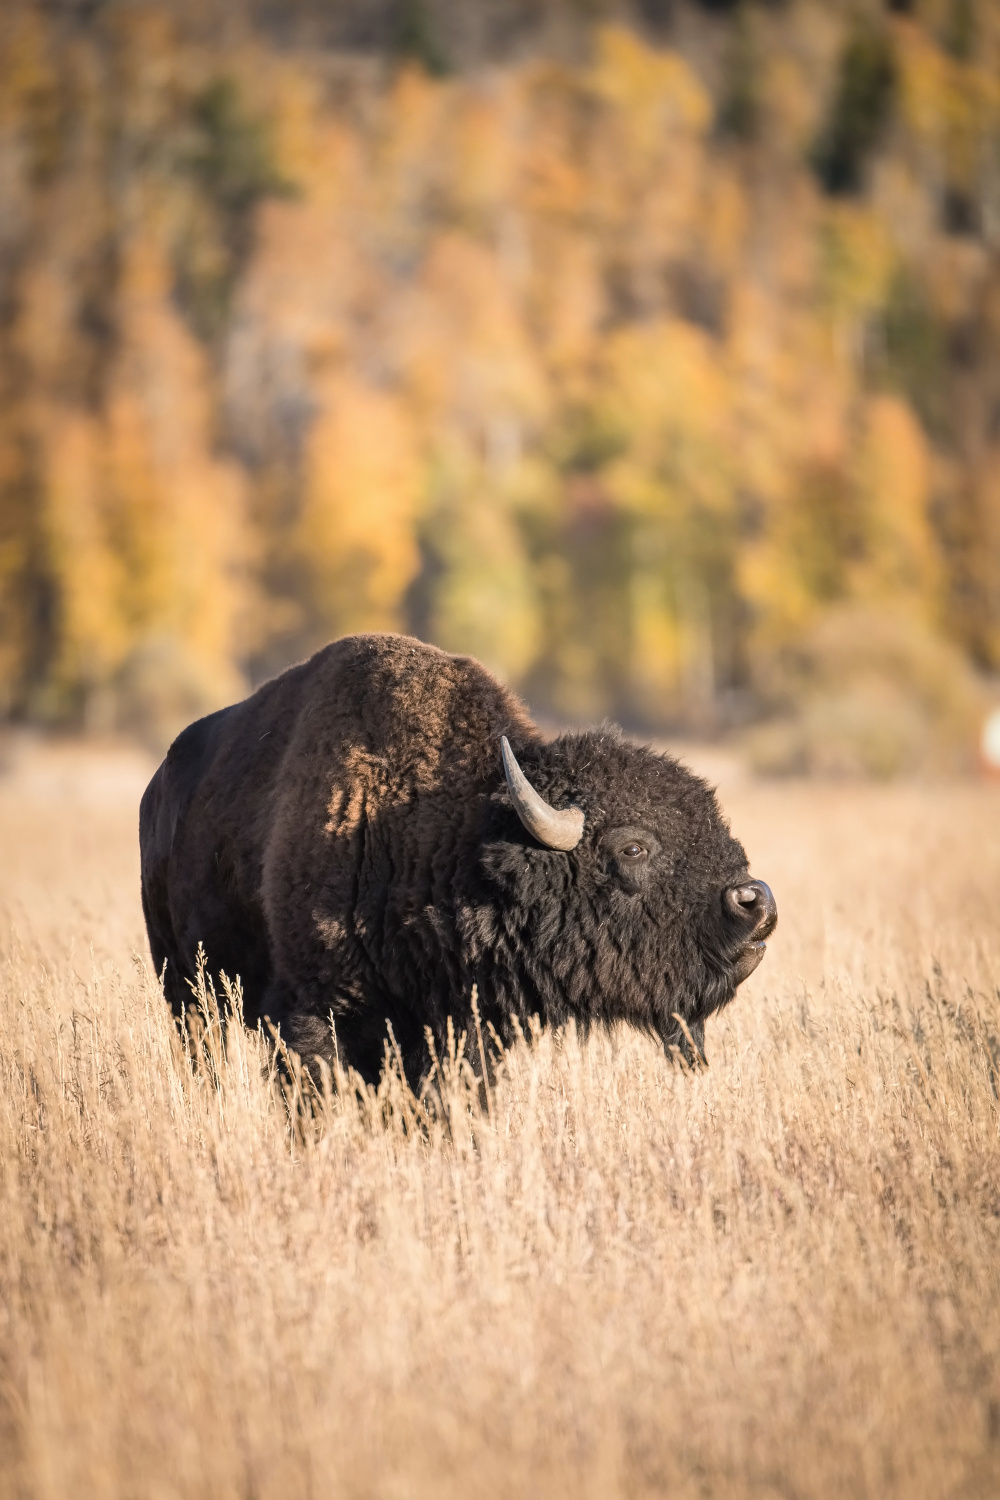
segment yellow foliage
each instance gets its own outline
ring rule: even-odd
[[[307,444],[303,510],[295,538],[323,620],[331,632],[400,628],[402,597],[419,564],[414,532],[423,492],[423,472],[411,426],[399,401],[349,376],[334,376],[324,383],[321,394],[322,408],[312,426]]]
[[[737,274],[745,251],[749,217],[747,195],[736,173],[731,167],[719,166],[712,174],[706,185],[704,243],[713,263],[724,274],[732,276]]]
[[[434,637],[447,649],[473,654],[508,680],[519,680],[533,664],[541,638],[536,586],[514,518],[501,496],[478,487],[474,477],[466,490],[467,498],[440,538],[440,555],[448,566],[432,618]]]
[[[593,86],[598,95],[614,104],[627,125],[629,144],[640,160],[646,154],[660,155],[663,138],[683,131],[701,135],[709,126],[713,111],[709,94],[685,60],[677,53],[667,50],[658,52],[644,44],[634,33],[620,26],[605,26],[597,32]]]
[[[614,425],[627,437],[627,452],[609,468],[609,490],[622,505],[641,514],[677,517],[698,508],[721,519],[732,500],[732,475],[728,468],[729,393],[723,368],[714,348],[702,331],[678,320],[624,331],[610,340],[606,356],[608,412]]]
[[[169,306],[167,276],[157,247],[140,239],[127,254],[122,305],[122,348],[108,398],[108,488],[122,531],[122,549],[129,567],[125,607],[134,627],[143,633],[173,632],[225,681],[231,679],[239,613],[243,605],[242,556],[244,551],[241,477],[235,465],[214,456],[211,406],[205,356]]]
[[[107,684],[125,660],[132,642],[132,623],[125,611],[127,560],[120,546],[113,517],[108,513],[103,467],[106,451],[105,436],[93,418],[71,410],[51,413],[49,421],[60,437],[50,448],[47,490],[47,520],[54,565],[59,579],[64,617],[64,655],[58,672],[65,681],[81,681],[92,689]]]
[[[529,418],[541,413],[545,392],[517,302],[507,283],[498,257],[469,237],[453,233],[441,235],[430,251],[400,327],[396,347],[408,386],[426,423],[455,421],[467,430],[481,433],[493,413]]]
[[[830,206],[825,213],[820,232],[822,285],[831,318],[842,326],[870,314],[884,302],[889,280],[896,264],[889,228],[872,211],[849,204],[839,203]]]
[[[930,11],[885,23],[899,81],[892,114],[853,196],[827,196],[809,165],[853,20],[847,4],[741,17],[754,44],[730,52],[748,76],[717,77],[698,18],[660,47],[626,25],[586,25],[585,45],[434,77],[415,62],[275,47],[261,27],[237,23],[231,48],[196,35],[172,8],[106,8],[68,44],[55,20],[16,0],[0,25],[0,244],[11,275],[0,368],[0,700],[12,712],[72,713],[164,662],[206,704],[342,629],[421,627],[451,647],[474,650],[557,712],[710,723],[714,704],[758,681],[759,666],[835,608],[886,606],[954,629],[983,663],[1000,664],[995,488],[982,476],[997,424],[991,375],[1000,329],[993,249],[1000,224],[1000,85],[993,55],[1000,32],[978,7],[979,51],[952,56]],[[724,105],[731,84],[756,101],[739,138]]]
[[[19,7],[7,20],[0,35],[0,128],[9,129],[24,126],[31,135],[43,124],[45,114],[52,110],[58,99],[58,73],[51,54],[52,37],[40,13],[30,7]]]
[[[952,186],[967,190],[974,188],[984,155],[988,153],[1000,124],[1000,83],[994,71],[973,58],[966,62],[947,55],[923,28],[907,24],[899,27],[903,110],[905,119],[922,149],[931,154],[936,165]]]
[[[867,525],[867,557],[863,569],[864,587],[876,597],[891,600],[905,596],[935,615],[940,573],[929,521],[930,461],[927,440],[909,407],[896,397],[881,396],[868,403],[859,458],[859,479]]]
[[[447,130],[446,159],[450,192],[459,218],[471,229],[488,233],[497,215],[503,214],[515,192],[517,109],[517,101],[514,89],[496,84],[488,91],[470,91],[455,100]]]

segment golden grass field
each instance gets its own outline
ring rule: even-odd
[[[138,754],[24,746],[0,782],[0,1494],[6,1497],[290,1497],[993,1496],[1000,1493],[1000,941],[1000,786],[964,784],[883,787],[753,783],[724,766],[722,796],[736,831],[777,896],[781,923],[763,965],[708,1032],[709,1071],[686,1075],[637,1035],[544,1035],[507,1056],[483,1113],[463,1071],[447,1067],[422,1129],[398,1081],[364,1101],[343,1087],[291,1121],[258,1037],[241,1033],[196,1070],[184,1056],[148,965],[137,892],[136,805],[148,768]]]

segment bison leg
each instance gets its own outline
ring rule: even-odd
[[[283,1005],[280,1027],[282,1040],[308,1064],[313,1058],[320,1057],[332,1068],[337,1057],[355,1069],[367,1083],[377,1085],[385,1062],[386,1047],[390,1042],[385,1006],[362,1004],[340,1012],[332,1023],[330,1008],[322,1015],[314,1002],[307,1007],[289,993]],[[405,1013],[401,1015],[397,1006],[393,1034],[406,1077],[412,1087],[416,1087],[431,1064],[422,1030],[418,1025],[409,1025]],[[268,998],[275,994],[273,985]]]
[[[154,969],[162,979],[165,997],[178,1020],[191,1000],[191,992],[186,980],[194,978],[193,974],[185,970],[175,938],[166,900],[156,901],[143,881],[141,892],[142,906]]]

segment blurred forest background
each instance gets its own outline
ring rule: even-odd
[[[644,732],[745,733],[765,770],[893,770],[968,761],[1000,662],[1000,7],[991,0],[794,0],[731,4],[673,0],[48,0],[4,0],[0,12],[0,716],[7,721],[137,732],[153,743],[343,631],[398,628],[482,658],[553,721],[613,716]]]

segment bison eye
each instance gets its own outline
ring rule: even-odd
[[[634,893],[642,888],[648,877],[648,867],[659,851],[659,844],[655,836],[639,827],[626,825],[607,829],[601,841],[608,873],[616,876],[620,885]]]
[[[619,851],[620,857],[630,864],[636,864],[644,862],[648,857],[648,850],[641,844],[636,841],[631,841]]]

